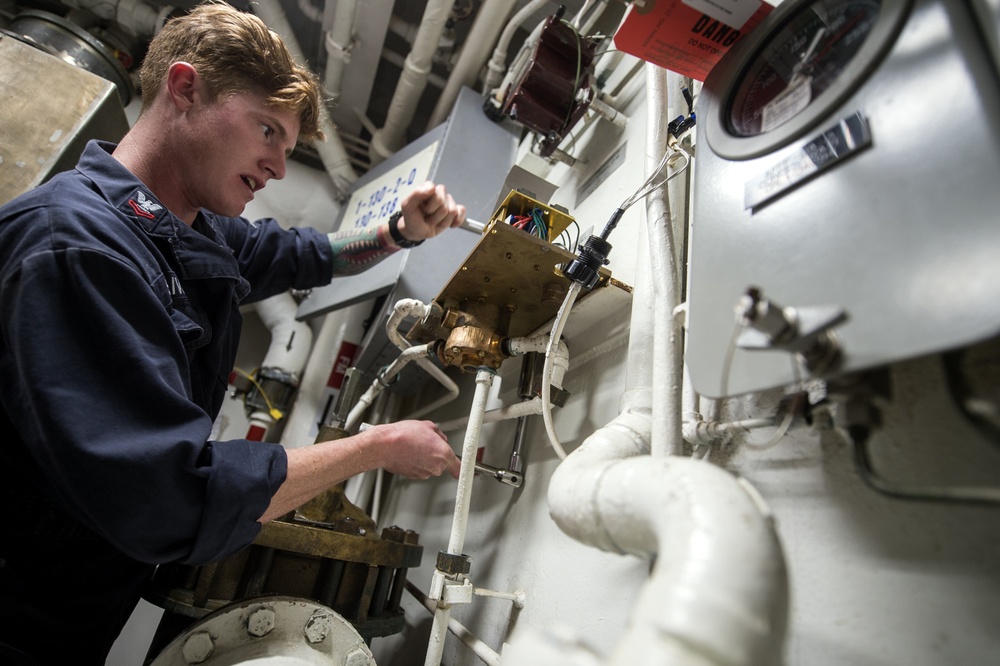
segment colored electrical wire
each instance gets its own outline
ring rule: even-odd
[[[267,393],[262,386],[252,374],[249,374],[239,368],[234,368],[234,372],[248,379],[258,391],[268,407],[269,415],[277,421],[283,418],[284,414],[274,406]],[[244,404],[247,398],[244,395]],[[255,369],[254,373],[258,372]]]
[[[569,251],[575,251],[575,250],[579,244],[580,230],[579,224],[574,219],[571,222],[572,227],[567,226],[557,238],[553,244],[560,246]],[[571,239],[570,231],[571,227],[575,230],[575,237],[574,237],[571,245],[567,245]],[[558,242],[565,236],[566,238],[565,244]]]
[[[513,227],[526,232],[543,240],[548,240],[549,235],[548,230],[548,225],[544,219],[544,212],[539,208],[533,208],[528,215],[519,215],[511,214],[504,220],[507,224]]]

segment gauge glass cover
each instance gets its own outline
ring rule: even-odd
[[[768,44],[751,60],[739,85],[734,91],[728,114],[728,129],[734,136],[749,137],[763,134],[783,125],[801,113],[830,88],[857,55],[878,19],[882,4],[881,0],[819,0],[806,5],[774,33]]]

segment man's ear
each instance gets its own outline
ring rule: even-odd
[[[169,67],[166,82],[166,90],[168,97],[179,110],[185,111],[194,104],[199,79],[197,71],[193,66],[185,62],[175,62]]]

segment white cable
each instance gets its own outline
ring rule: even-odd
[[[772,436],[766,442],[759,444],[755,444],[744,441],[740,445],[756,451],[762,451],[773,447],[786,435],[795,416],[795,411],[792,409],[788,409],[785,414],[784,417]]]
[[[581,283],[573,282],[568,289],[565,299],[556,316],[550,336],[546,351],[543,369],[542,400],[543,407],[542,412],[543,418],[550,443],[553,449],[561,460],[566,459],[567,455],[555,432],[552,416],[551,396],[550,392],[554,353],[562,334],[569,313],[582,287]]]
[[[690,163],[690,155],[680,147],[675,145],[665,152],[663,157],[660,162],[643,185],[631,196],[623,202],[619,208],[625,210],[644,197],[659,188],[665,185],[674,178],[684,172],[688,167]],[[685,159],[685,163],[681,167],[670,172],[660,181],[654,183],[654,179],[667,164],[669,160],[675,153],[680,153]]]

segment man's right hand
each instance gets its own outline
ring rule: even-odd
[[[364,446],[371,446],[376,450],[380,460],[379,466],[392,473],[409,478],[424,479],[434,476],[438,476],[447,471],[455,478],[459,477],[460,461],[447,441],[447,437],[434,422],[408,420],[384,425],[374,426],[357,435],[358,438],[375,437],[377,441],[370,444],[358,442]]]

